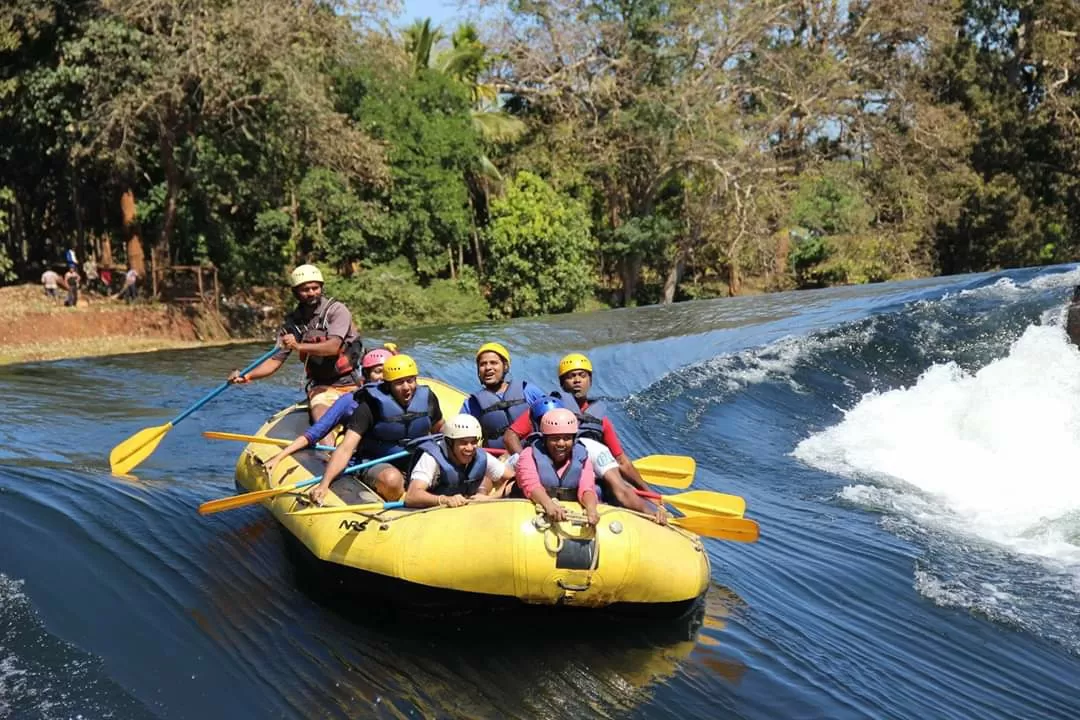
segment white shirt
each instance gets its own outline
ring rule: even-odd
[[[410,475],[410,482],[419,481],[424,488],[431,489],[438,485],[441,470],[435,458],[425,451],[416,463]],[[487,461],[485,477],[494,483],[501,479],[506,471],[506,465],[501,461],[489,455]],[[481,448],[477,448],[477,452],[484,452]]]
[[[609,448],[601,442],[587,438],[581,438],[580,440],[587,450],[589,458],[593,465],[595,475],[597,479],[601,478],[607,472],[613,468],[618,468],[618,463],[614,458]]]

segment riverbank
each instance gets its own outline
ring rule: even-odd
[[[62,302],[48,299],[39,285],[27,284],[0,288],[0,306],[5,308],[9,321],[0,327],[0,365],[49,360],[211,346],[243,341],[249,338],[233,333],[220,315],[192,306],[178,306],[150,303],[129,304],[97,295],[82,295],[78,307],[64,307]]]

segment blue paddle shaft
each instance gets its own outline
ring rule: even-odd
[[[347,467],[341,474],[351,474],[363,469],[373,466],[377,464],[397,459],[409,455],[409,451],[403,450],[402,451],[380,458],[363,462],[359,464]],[[320,483],[324,476],[319,476],[297,483],[293,489],[299,489]]]
[[[172,420],[170,424],[174,426],[202,407],[229,387],[233,383],[225,382],[216,388]],[[276,345],[271,349],[254,361],[240,372],[241,375],[248,373],[262,363],[270,358],[280,350]]]

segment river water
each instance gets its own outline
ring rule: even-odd
[[[595,390],[613,400],[615,424],[631,454],[688,453],[699,462],[695,487],[743,495],[763,534],[754,546],[707,540],[713,579],[701,611],[678,623],[506,616],[400,618],[340,600],[296,575],[275,522],[258,506],[200,518],[197,504],[232,493],[237,443],[205,441],[201,430],[253,432],[268,415],[300,396],[297,364],[262,383],[231,390],[175,428],[131,481],[108,475],[108,449],[142,427],[164,423],[265,348],[245,346],[33,364],[0,369],[7,409],[0,427],[0,718],[608,717],[655,718],[1078,718],[1080,709],[1080,355],[1061,330],[1064,307],[1080,269],[1057,267],[524,320],[502,325],[427,328],[374,338],[397,341],[428,373],[464,388],[475,384],[472,351],[482,341],[498,339],[513,349],[515,375],[550,387],[558,357],[572,349],[588,352],[596,368]]]

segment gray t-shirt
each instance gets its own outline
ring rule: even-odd
[[[285,323],[286,332],[300,335],[299,340],[304,343],[319,342],[332,337],[341,338],[344,349],[358,338],[358,332],[348,309],[343,303],[324,296],[309,317],[300,306],[286,316]],[[336,361],[335,357],[302,356],[306,365],[311,364],[331,367]],[[354,377],[348,375],[331,381],[331,385],[350,385],[355,383]],[[283,361],[289,357],[292,351],[281,349],[273,357],[278,360]],[[333,375],[332,370],[326,369],[327,375]]]

